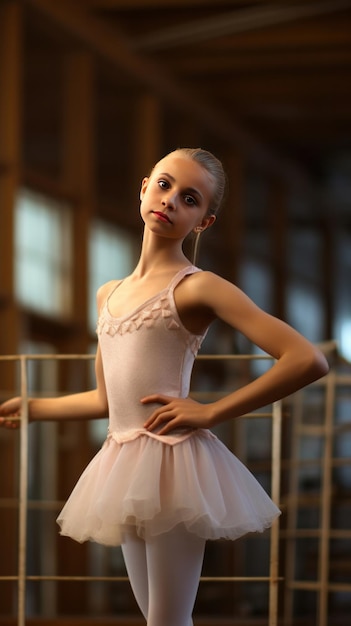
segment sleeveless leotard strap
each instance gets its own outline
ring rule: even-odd
[[[182,279],[187,275],[188,275],[201,271],[200,269],[193,265],[188,265],[177,272],[171,280],[167,288],[168,292],[173,292],[175,288]]]
[[[109,292],[105,299],[104,304],[104,305],[107,304],[113,294],[120,285],[121,285],[124,280],[125,279],[117,279],[117,283]]]

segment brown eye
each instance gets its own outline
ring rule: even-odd
[[[184,198],[186,204],[190,205],[188,206],[193,206],[197,204],[195,198],[189,195],[186,195]]]

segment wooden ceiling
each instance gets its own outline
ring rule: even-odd
[[[266,2],[262,0],[79,0],[72,2],[64,0],[27,0],[27,5],[50,18],[70,35],[85,43],[113,64],[126,89],[139,85],[148,87],[190,118],[202,119],[211,132],[238,144],[248,152],[255,152],[265,158],[275,158],[278,165],[283,156],[311,171],[317,171],[332,156],[351,149],[351,0],[290,0]]]

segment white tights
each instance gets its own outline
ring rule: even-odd
[[[122,550],[131,586],[137,602],[147,622],[147,626],[192,626],[192,613],[200,578],[205,546],[205,540],[187,532],[181,525],[171,531],[146,540],[141,539],[132,529],[126,533],[122,546]]]

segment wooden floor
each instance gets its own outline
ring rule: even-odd
[[[72,617],[73,618],[49,619],[26,619],[26,626],[145,626],[145,620],[134,618],[97,618],[93,619]],[[233,618],[229,619],[217,618],[203,618],[199,617],[194,620],[195,626],[269,626],[268,619],[253,619]],[[337,616],[333,617],[330,626],[350,626],[350,616]],[[285,626],[315,626],[316,621],[311,622],[311,618],[295,620],[292,624]],[[17,626],[17,619],[9,618],[0,617],[0,626]]]
[[[72,617],[52,620],[48,619],[26,619],[26,626],[145,626],[145,621],[141,619],[131,618],[118,619],[108,618],[92,619]],[[237,620],[215,619],[217,618],[206,619],[201,617],[195,620],[195,626],[268,626],[267,619],[261,620]],[[0,617],[0,626],[17,626],[17,621]],[[297,626],[312,626],[309,624],[299,625]]]
[[[26,626],[145,626],[145,620],[132,618],[118,619],[109,618],[96,620],[90,619],[76,618],[72,617],[58,620],[38,619],[26,619]],[[196,621],[196,626],[239,626],[239,622],[227,621],[220,621],[211,619],[213,620],[200,620]],[[240,626],[268,626],[266,621],[262,622],[244,622],[240,621]],[[0,618],[0,626],[17,626],[17,621]]]
[[[127,619],[122,620],[118,619],[104,619],[94,620],[70,618],[72,619],[50,620],[47,619],[35,620],[30,619],[26,620],[26,626],[145,626],[145,620]],[[243,621],[232,621],[212,620],[196,620],[195,626],[268,626],[267,621]],[[17,626],[17,622],[13,620],[8,621],[8,620],[0,618],[0,626]]]

